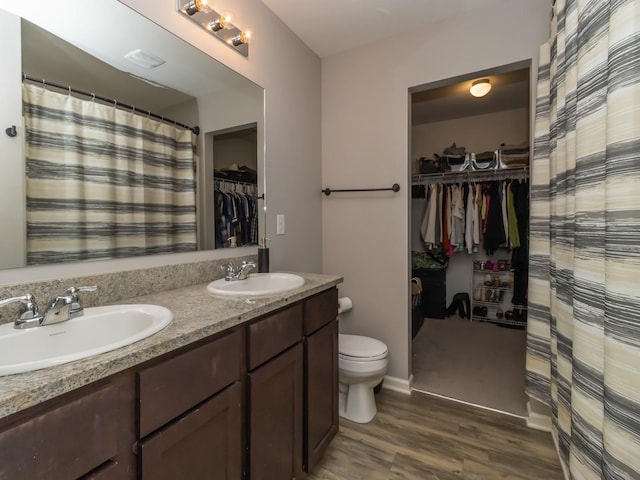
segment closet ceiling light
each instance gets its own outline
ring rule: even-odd
[[[475,97],[482,97],[488,94],[492,87],[490,81],[487,79],[480,79],[482,80],[477,80],[473,82],[469,92]]]

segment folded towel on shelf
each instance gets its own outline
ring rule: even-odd
[[[443,151],[443,156],[460,156],[464,157],[464,156],[466,152],[466,148],[464,147],[457,147],[455,141],[450,147],[446,147]]]
[[[522,143],[518,144],[504,144],[506,143],[501,144],[501,150],[503,151],[520,150],[529,150],[529,142],[527,141],[523,141]]]
[[[491,151],[485,151],[487,152],[476,153],[475,155],[476,161],[489,161],[493,160],[495,152]]]

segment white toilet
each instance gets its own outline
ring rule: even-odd
[[[354,422],[367,423],[373,420],[377,412],[373,390],[382,380],[387,370],[388,360],[388,353],[387,346],[381,341],[367,337],[355,335],[339,334],[339,415]]]

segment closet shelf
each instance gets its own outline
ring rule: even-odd
[[[474,273],[491,274],[512,274],[515,272],[512,270],[498,270],[498,271],[483,269],[473,269]]]
[[[520,167],[518,168],[483,170],[471,171],[473,170],[455,171],[449,171],[440,173],[422,174],[418,174],[412,175],[412,185],[418,185],[433,183],[441,183],[441,184],[462,182],[473,183],[489,181],[512,179],[528,179],[529,175],[529,167]]]
[[[511,320],[492,318],[474,315],[472,315],[472,320],[488,322],[498,324],[503,324],[516,326],[521,327],[525,327],[527,324],[527,322]]]
[[[489,306],[493,307],[494,306],[498,306],[504,305],[504,301],[495,302],[487,301],[482,301],[474,300],[474,305],[478,305]]]

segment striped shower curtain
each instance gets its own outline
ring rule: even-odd
[[[23,84],[23,93],[26,139],[26,178],[27,264],[31,265],[84,260],[115,258],[162,253],[196,250],[196,210],[194,136],[191,131],[151,119],[144,115],[51,91],[39,85]]]
[[[541,47],[532,170],[530,263],[526,393],[552,407],[552,431],[567,478],[578,479],[640,479],[640,0],[556,0],[549,43]]]

